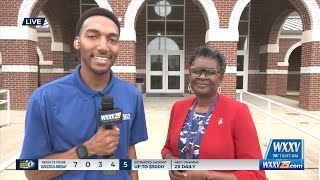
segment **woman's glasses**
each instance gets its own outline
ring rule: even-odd
[[[205,76],[207,77],[216,76],[219,72],[220,71],[216,68],[211,68],[203,69],[198,67],[190,66],[189,65],[189,70],[191,74],[192,75],[197,76],[201,76],[201,75],[204,71]]]

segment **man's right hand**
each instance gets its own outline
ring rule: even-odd
[[[89,157],[90,156],[95,155],[101,155],[101,156],[105,155],[109,155],[115,152],[119,143],[119,138],[120,132],[119,128],[115,125],[113,125],[112,129],[106,129],[103,127],[101,127],[93,137],[89,140],[83,143],[83,144],[88,152]]]

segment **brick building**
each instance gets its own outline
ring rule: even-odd
[[[197,46],[204,45],[220,49],[225,55],[227,62],[227,69],[221,89],[223,94],[234,98],[237,90],[244,90],[257,93],[283,95],[292,90],[299,91],[300,107],[310,110],[320,110],[320,45],[320,0],[181,0],[43,0],[24,0],[10,1],[0,0],[0,88],[11,89],[11,100],[13,109],[24,109],[31,94],[37,87],[48,82],[71,73],[80,62],[79,53],[73,47],[76,23],[81,13],[91,7],[99,6],[113,11],[121,22],[120,53],[113,69],[117,76],[134,84],[138,81],[144,83],[144,92],[151,93],[180,93],[187,92],[188,79],[187,61],[190,54]],[[22,26],[23,18],[44,16],[49,24],[46,28],[26,26]],[[294,30],[287,19],[289,15],[301,18],[300,28]]]

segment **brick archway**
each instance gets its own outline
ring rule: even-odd
[[[42,10],[46,17],[48,21],[49,25],[52,35],[52,42],[62,42],[63,33],[62,32],[58,19],[54,16],[52,10],[48,8],[43,8]]]
[[[286,54],[283,62],[280,62],[284,65],[290,66],[289,65],[289,60],[290,56],[294,50],[298,47],[302,45],[301,41],[300,41],[296,43],[291,46],[288,50]]]
[[[305,25],[303,30],[314,29],[319,29],[320,31],[320,10],[316,0],[289,0],[296,9],[301,13],[304,7],[308,11],[303,14],[304,15],[301,14],[302,17]],[[238,0],[236,3],[234,8],[231,14],[229,22],[229,28],[232,29],[237,29],[241,15],[243,11],[246,6],[251,0]]]
[[[136,0],[132,0],[129,5],[125,14],[124,25],[124,29],[120,31],[126,34],[126,40],[136,41],[135,23],[136,17],[138,14],[140,8],[144,3],[146,1]],[[205,17],[208,23],[208,28],[211,29],[218,29],[219,27],[219,18],[217,10],[212,0],[197,0],[202,6],[207,16]]]
[[[19,11],[17,21],[17,26],[21,26],[24,18],[29,17],[31,17],[31,15],[35,6],[37,5],[39,1],[43,1],[41,0],[23,0],[19,9]],[[108,1],[106,0],[95,0],[97,4],[101,7],[105,8],[111,11],[112,11],[112,9]],[[44,0],[45,2],[48,0]]]
[[[278,43],[279,37],[279,33],[283,24],[285,23],[285,21],[289,14],[295,11],[294,9],[288,9],[284,11],[276,18],[276,19],[272,24],[272,26],[270,30],[268,40],[268,44],[277,44],[277,46],[279,46]]]

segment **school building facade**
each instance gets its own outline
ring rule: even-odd
[[[80,62],[80,54],[73,47],[73,42],[75,35],[75,27],[80,14],[91,7],[102,7],[110,10],[116,15],[121,23],[120,48],[118,59],[112,68],[117,76],[133,84],[143,83],[142,90],[147,93],[188,93],[188,58],[195,48],[202,45],[218,48],[225,56],[227,63],[226,73],[221,87],[222,93],[234,99],[237,91],[242,90],[270,95],[285,95],[289,92],[299,92],[299,106],[307,110],[320,110],[320,0],[190,0],[51,0],[26,0],[8,1],[0,0],[0,89],[9,89],[11,93],[11,108],[16,109],[25,109],[30,96],[36,88],[46,83],[71,73]],[[45,17],[47,23],[43,26],[22,26],[23,19],[31,17]]]

